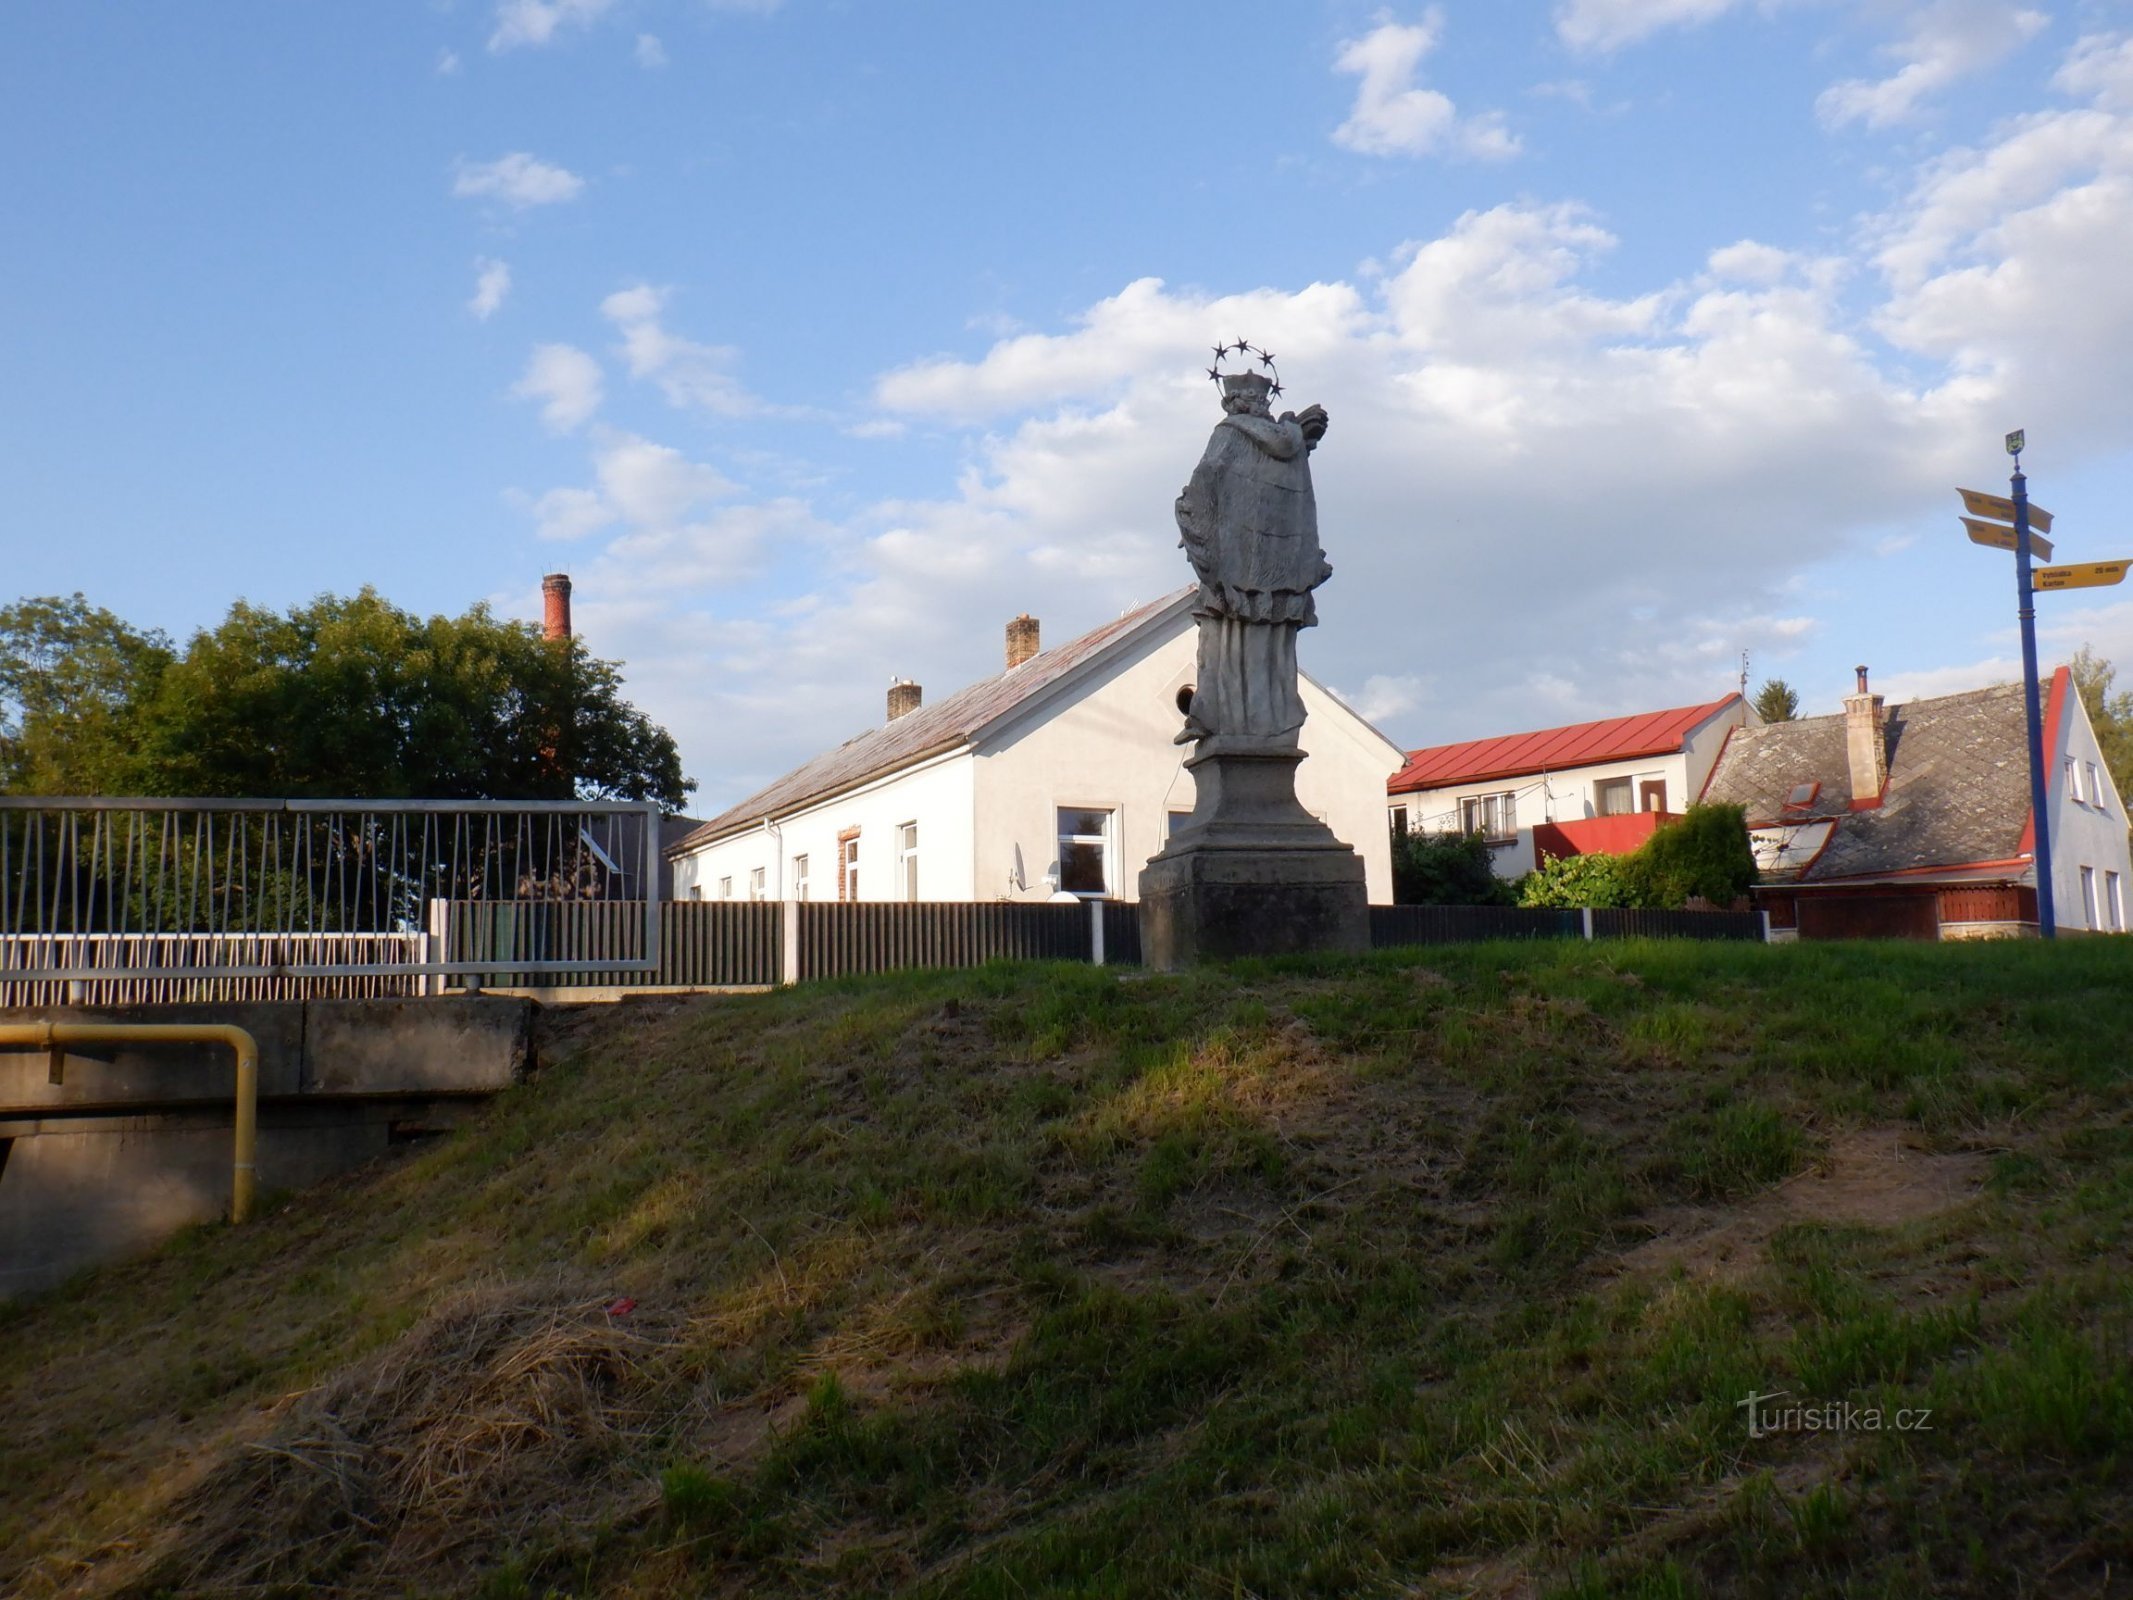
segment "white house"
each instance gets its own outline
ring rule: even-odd
[[[1066,644],[1039,653],[1037,621],[1023,616],[1008,624],[1006,669],[929,706],[908,682],[889,688],[889,720],[807,763],[685,836],[669,849],[678,898],[897,900],[1046,900],[1058,895],[1135,900],[1139,871],[1193,806],[1193,780],[1182,764],[1189,748],[1172,742],[1183,722],[1179,696],[1193,685],[1197,641],[1190,588],[1145,605]],[[1402,759],[1400,749],[1306,674],[1300,685],[1307,714],[1296,786],[1301,803],[1360,853],[1372,902],[1391,902],[1391,876],[1383,787]]]
[[[1739,694],[1702,704],[1420,749],[1410,753],[1386,789],[1392,824],[1396,831],[1480,833],[1489,840],[1496,875],[1515,879],[1554,855],[1633,851],[1664,817],[1677,814],[1700,794],[1730,731],[1758,720]]]
[[[1946,939],[1992,937],[2036,931],[2038,908],[2024,695],[2018,683],[1887,706],[1860,668],[1856,692],[1843,700],[1844,713],[1744,729],[1727,742],[1703,798],[1743,805],[1762,880],[1754,893],[1779,937],[1887,936]],[[2050,678],[2042,715],[2051,857],[2056,931],[2125,932],[2129,851],[2127,813],[2066,667]]]

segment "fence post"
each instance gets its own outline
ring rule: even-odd
[[[1090,917],[1090,937],[1091,963],[1100,966],[1106,964],[1106,956],[1104,930],[1104,914],[1106,902],[1099,898],[1088,901]]]
[[[789,899],[779,903],[780,949],[777,983],[781,986],[795,985],[800,979],[800,902],[796,899]]]
[[[1581,911],[1583,939],[1590,943],[1594,938],[1594,925],[1593,908],[1584,906]]]
[[[443,897],[426,901],[428,949],[425,962],[446,963],[452,959],[449,938],[451,902]],[[443,973],[427,974],[424,979],[424,993],[441,996],[446,990],[446,977]]]
[[[1771,942],[1771,914],[1766,907],[1760,911],[1762,927],[1762,940],[1766,945]]]

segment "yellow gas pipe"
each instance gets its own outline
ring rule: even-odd
[[[236,1102],[231,1221],[238,1224],[247,1220],[254,1200],[257,1133],[258,1044],[244,1028],[222,1024],[140,1024],[45,1022],[0,1024],[0,1046],[27,1045],[49,1052],[51,1083],[62,1082],[65,1046],[76,1044],[136,1043],[199,1043],[228,1045],[234,1051],[236,1063]]]

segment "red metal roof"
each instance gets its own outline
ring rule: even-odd
[[[1526,733],[1430,747],[1411,752],[1403,769],[1388,783],[1388,793],[1413,792],[1680,751],[1690,731],[1741,699],[1736,693],[1699,705],[1613,718]]]

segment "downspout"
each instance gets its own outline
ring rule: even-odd
[[[248,1219],[254,1202],[257,1134],[258,1047],[251,1033],[238,1026],[221,1024],[129,1024],[45,1022],[0,1025],[0,1046],[25,1045],[44,1050],[49,1054],[49,1083],[62,1084],[66,1045],[114,1043],[200,1043],[226,1045],[235,1053],[235,1124],[230,1221],[240,1224]]]

